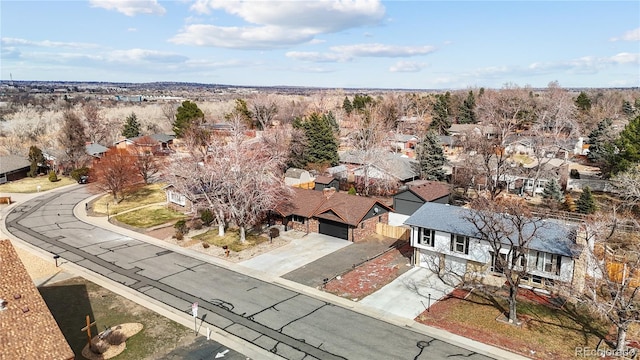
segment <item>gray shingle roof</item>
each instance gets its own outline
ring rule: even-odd
[[[463,235],[475,238],[480,238],[478,231],[472,223],[466,219],[472,216],[472,210],[460,207],[443,204],[427,202],[403,223],[412,226],[427,228],[439,231]],[[577,256],[581,250],[578,245],[574,242],[575,236],[576,226],[562,224],[552,220],[541,220],[542,226],[537,229],[535,238],[530,241],[529,248],[531,249],[571,257]],[[532,226],[525,227],[524,231],[532,231]],[[510,243],[505,239],[505,245]]]
[[[95,143],[91,143],[86,145],[86,151],[89,155],[94,156],[99,156],[103,154],[109,150],[108,148],[102,145]]]
[[[419,165],[417,161],[391,152],[383,152],[369,165],[373,165],[379,169],[403,181],[410,180],[419,176]],[[339,154],[341,163],[357,164],[364,165],[366,156],[364,152],[355,150],[350,150]]]
[[[0,156],[0,174],[7,173],[25,168],[26,167],[30,167],[30,162],[26,157],[17,155],[9,155],[5,156]]]

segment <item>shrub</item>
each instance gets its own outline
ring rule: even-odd
[[[204,247],[205,249],[210,247],[210,244],[206,242],[202,242],[203,249]]]
[[[193,229],[198,230],[202,229],[203,227],[203,222],[199,219],[193,220],[191,225]]]
[[[101,354],[105,353],[108,349],[110,345],[107,341],[98,337],[96,337],[91,340],[90,345],[90,351],[94,353],[95,354]]]
[[[570,178],[575,179],[580,179],[580,174],[578,170],[576,169],[571,169],[570,172]]]
[[[210,226],[214,219],[213,213],[212,213],[210,209],[205,209],[200,212],[200,219],[206,226]]]
[[[127,338],[123,332],[117,330],[113,330],[106,338],[107,342],[111,345],[118,345],[126,341]]]
[[[48,180],[51,182],[55,182],[59,181],[55,172],[54,171],[50,171],[48,175]]]
[[[178,240],[183,240],[184,238],[184,234],[180,232],[176,232],[175,237]]]
[[[175,230],[176,228],[176,233],[181,233],[183,234],[187,233],[188,229],[186,222],[186,220],[182,219],[180,220],[178,220],[174,225]]]
[[[88,176],[89,174],[90,169],[86,167],[81,168],[75,169],[70,172],[70,175],[74,180],[79,181],[82,176]]]
[[[354,186],[351,186],[348,191],[348,194],[352,195],[356,195],[357,194],[356,190]]]

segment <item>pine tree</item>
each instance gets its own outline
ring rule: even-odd
[[[440,145],[440,142],[438,137],[434,131],[429,131],[418,146],[416,154],[416,158],[419,162],[421,177],[422,179],[442,181],[446,179],[446,174],[443,168],[448,162]]]
[[[623,103],[622,107],[622,111],[627,117],[631,117],[635,114],[635,110],[632,104],[628,100],[624,100]]]
[[[178,107],[176,111],[175,120],[173,124],[173,130],[176,136],[180,138],[192,125],[196,121],[204,122],[204,114],[200,108],[194,103],[190,101],[186,100]]]
[[[351,102],[348,97],[345,96],[345,98],[343,102],[343,106],[342,107],[344,111],[345,111],[347,115],[350,115],[353,110],[353,107]]]
[[[615,146],[618,151],[616,155],[616,160],[613,167],[613,173],[616,174],[620,172],[623,172],[634,165],[640,163],[640,115],[639,115],[628,123],[615,142]]]
[[[580,92],[580,93],[577,98],[576,97],[575,103],[578,108],[579,109],[583,111],[589,111],[591,108],[591,100],[585,92]]]
[[[330,115],[321,115],[314,113],[304,119],[295,119],[292,125],[295,130],[300,130],[304,133],[303,137],[299,136],[296,138],[292,139],[291,150],[289,158],[289,165],[298,165],[296,167],[302,168],[332,166],[337,165],[339,160],[338,151],[338,142],[334,134],[334,121]]]
[[[28,158],[30,162],[30,169],[27,175],[31,177],[36,177],[38,172],[38,167],[44,165],[45,161],[44,155],[40,149],[36,146],[31,146],[29,150],[29,156]]]
[[[596,203],[590,188],[588,186],[584,188],[582,193],[576,203],[578,212],[584,214],[593,214],[597,210]]]
[[[449,116],[451,112],[450,109],[450,93],[446,92],[445,94],[436,94],[436,102],[433,107],[433,113],[432,111],[433,118],[431,124],[429,125],[429,129],[434,131],[440,135],[448,135],[448,130],[452,124]]]
[[[463,102],[460,106],[459,111],[459,123],[464,124],[476,123],[477,119],[474,108],[475,108],[475,97],[473,91],[469,91],[467,98]]]
[[[563,199],[562,191],[558,182],[555,178],[553,178],[545,184],[544,190],[542,196],[546,199],[550,199],[554,200],[558,202],[562,201]]]
[[[133,112],[127,117],[121,135],[128,139],[135,138],[141,135],[140,127],[140,123],[138,122],[136,114]]]

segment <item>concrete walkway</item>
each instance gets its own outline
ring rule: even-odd
[[[453,288],[445,284],[432,272],[427,268],[416,267],[403,274],[399,277],[379,290],[361,300],[360,303],[377,309],[384,312],[409,319],[414,319],[437,301],[453,290]]]

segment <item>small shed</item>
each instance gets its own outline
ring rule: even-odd
[[[318,191],[322,191],[325,189],[332,188],[336,189],[336,192],[339,188],[339,181],[333,177],[331,176],[323,176],[321,175],[316,177],[315,182],[315,187],[314,189]]]

